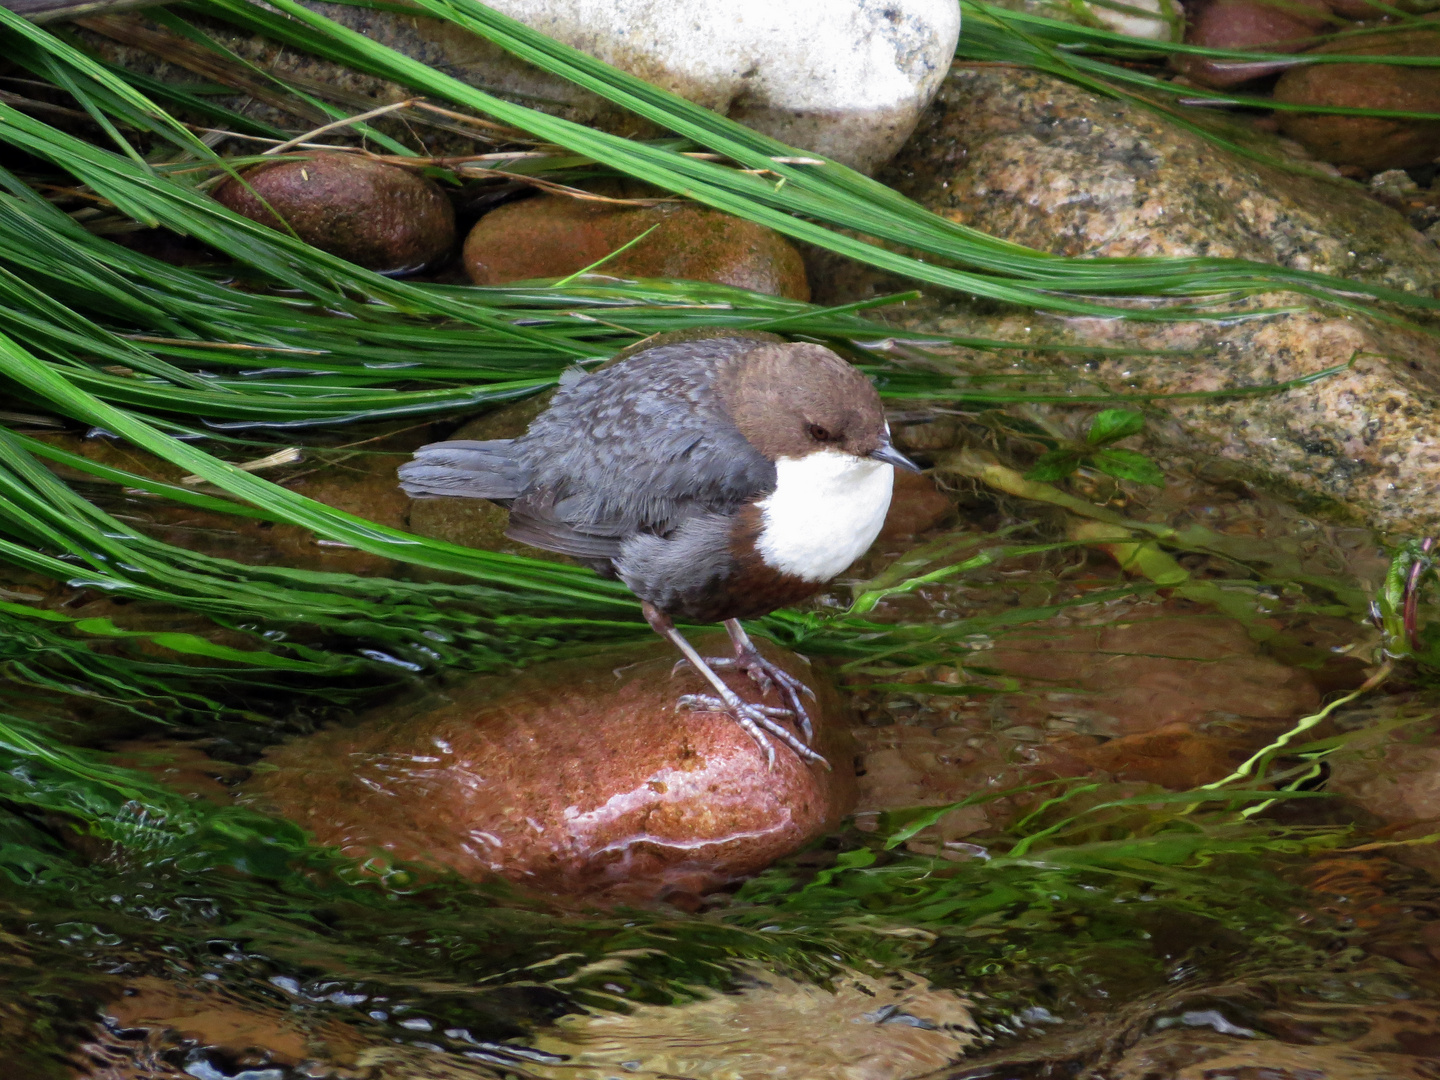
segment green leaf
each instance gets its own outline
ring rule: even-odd
[[[1113,448],[1099,451],[1090,458],[1090,463],[1097,469],[1115,478],[1160,487],[1164,485],[1164,475],[1155,463],[1142,454],[1134,451]]]
[[[1027,479],[1044,482],[1053,482],[1063,479],[1073,473],[1080,463],[1081,455],[1073,450],[1057,449],[1048,452],[1040,457],[1032,468],[1025,475]]]
[[[1125,409],[1107,409],[1098,413],[1093,419],[1086,436],[1086,442],[1092,446],[1104,446],[1139,433],[1143,429],[1145,421],[1142,413]]]

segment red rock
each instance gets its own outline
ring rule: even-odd
[[[1352,166],[1372,171],[1428,165],[1440,152],[1440,122],[1349,116],[1279,112],[1281,131],[1305,145],[1316,157],[1339,166]],[[1275,85],[1275,100],[1298,104],[1440,113],[1440,79],[1433,68],[1341,63],[1311,65],[1288,70]],[[1440,56],[1440,30],[1400,29],[1392,32],[1332,42],[1311,51],[1316,54]]]
[[[1298,52],[1305,48],[1313,37],[1326,29],[1329,8],[1324,0],[1215,0],[1201,8],[1187,27],[1185,43],[1216,48],[1273,52]],[[1284,64],[1243,63],[1176,54],[1175,66],[1197,82],[1216,88],[1235,86],[1283,70]]]
[[[417,173],[351,154],[318,153],[309,158],[258,166],[242,174],[254,193],[231,179],[217,189],[214,197],[234,211],[271,228],[282,230],[277,214],[307,243],[367,268],[391,272],[420,269],[448,255],[455,242],[454,210],[450,201],[438,184]],[[256,198],[257,194],[269,204],[269,210]]]
[[[799,251],[776,232],[738,218],[696,205],[631,207],[558,196],[542,196],[502,206],[482,217],[465,240],[463,256],[467,271],[477,285],[491,285],[537,278],[564,277],[590,266],[653,227],[659,226],[643,240],[597,268],[597,273],[630,278],[674,278],[717,283],[808,301],[811,295]]]
[[[853,756],[834,691],[795,655],[761,642],[762,651],[816,689],[817,747],[835,766],[833,773],[807,764],[779,746],[773,771],[752,739],[727,715],[676,709],[676,696],[705,690],[700,677],[686,667],[671,678],[675,650],[658,640],[591,658],[543,664],[510,677],[476,677],[451,690],[446,699],[414,709],[383,708],[353,727],[331,729],[275,749],[245,789],[248,797],[297,821],[325,843],[361,860],[376,855],[443,865],[474,879],[494,873],[543,889],[619,899],[645,899],[670,890],[699,893],[754,872],[821,834],[847,812],[854,801]],[[709,654],[727,650],[724,635],[700,635],[695,640]],[[756,701],[754,684],[738,676],[731,685]]]
[[[884,543],[906,539],[935,527],[951,514],[954,508],[950,498],[938,489],[930,476],[896,469],[894,489],[890,507],[876,542]]]

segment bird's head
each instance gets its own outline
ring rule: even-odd
[[[718,379],[717,388],[731,418],[747,440],[772,461],[800,459],[819,453],[848,456],[859,461],[880,462],[918,472],[919,467],[893,447],[878,392],[866,377],[834,352],[819,345],[804,343],[765,344],[735,358]]]

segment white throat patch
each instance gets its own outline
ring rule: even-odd
[[[770,567],[810,582],[828,581],[842,572],[870,547],[882,527],[891,500],[894,470],[889,464],[834,450],[823,450],[798,458],[781,458],[776,461],[777,485],[773,493],[757,504],[762,514],[762,528],[756,546],[763,560]]]

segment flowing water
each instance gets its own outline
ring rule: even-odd
[[[246,685],[226,724],[165,729],[109,703],[34,688],[11,711],[149,771],[175,790],[171,820],[158,818],[153,790],[119,803],[114,835],[89,835],[63,813],[0,808],[0,1034],[9,1052],[8,1077],[263,1079],[441,1077],[638,1078],[1094,1078],[1098,1080],[1405,1080],[1440,1077],[1440,864],[1402,803],[1420,788],[1385,788],[1384,764],[1434,747],[1426,669],[1402,664],[1383,685],[1344,704],[1267,760],[1254,797],[1202,804],[1178,794],[1222,779],[1320,705],[1356,691],[1372,671],[1378,637],[1363,607],[1382,581],[1388,557],[1365,531],[1323,525],[1224,479],[1186,477],[1142,505],[1125,505],[1114,490],[1091,493],[1135,518],[1206,530],[1213,550],[1180,554],[1190,586],[1164,589],[1120,571],[1111,553],[1070,543],[1051,507],[992,497],[962,479],[943,477],[957,512],[917,539],[882,546],[814,606],[820,613],[1003,544],[1012,549],[985,566],[877,597],[871,618],[945,628],[956,643],[922,663],[821,656],[847,695],[860,754],[860,808],[844,828],[743,884],[687,903],[606,906],[394,866],[380,874],[306,845],[294,827],[253,816],[186,816],[198,791],[224,805],[268,745],[345,718],[347,701],[305,704]],[[114,514],[157,537],[231,557],[380,574],[369,557],[97,489]],[[201,631],[165,609],[121,604],[15,575],[3,595],[137,627]],[[391,498],[393,456],[373,452],[317,474],[373,512]],[[933,822],[914,809],[970,801]]]

